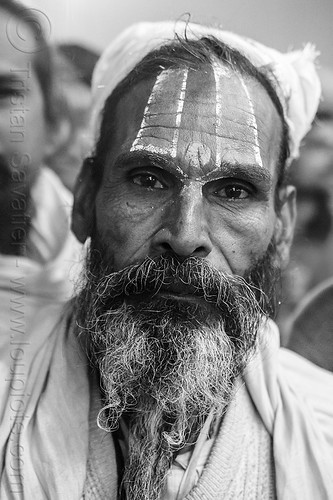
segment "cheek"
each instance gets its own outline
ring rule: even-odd
[[[250,266],[256,264],[258,260],[262,258],[266,251],[273,237],[274,231],[275,217],[267,217],[267,219],[263,218],[258,219],[254,219],[251,225],[249,225],[245,237],[245,250],[249,256],[249,262]]]
[[[228,264],[230,271],[234,274],[243,275],[264,255],[273,236],[276,217],[275,216],[274,210],[268,208],[265,210],[255,211],[246,213],[246,216],[233,212],[224,217],[223,228],[218,223],[218,221],[213,222],[213,227],[221,227],[219,231],[215,231],[215,246],[218,247],[220,256],[222,254],[224,259]]]
[[[98,195],[96,199],[96,220],[97,232],[102,241],[110,250],[114,259],[116,268],[121,268],[125,266],[141,260],[147,256],[150,246],[150,241],[156,230],[158,223],[158,214],[155,206],[152,205],[143,207],[130,201],[126,201],[123,197],[114,197],[113,201],[106,201],[103,195]]]

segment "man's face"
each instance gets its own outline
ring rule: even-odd
[[[274,208],[274,194],[277,178],[277,166],[281,137],[281,120],[265,90],[252,79],[242,76],[220,66],[200,71],[185,69],[164,70],[159,76],[139,83],[121,98],[115,117],[115,131],[104,171],[104,175],[96,200],[96,226],[97,236],[114,262],[115,271],[129,265],[140,263],[146,256],[153,257],[166,253],[173,253],[182,258],[191,256],[202,257],[220,271],[242,275],[264,255],[273,237],[277,215]]]
[[[76,324],[79,332],[87,336],[91,358],[99,371],[105,395],[105,406],[99,416],[100,424],[112,431],[123,415],[129,426],[128,452],[123,481],[128,499],[158,499],[175,452],[188,443],[196,440],[204,420],[211,411],[221,415],[230,399],[234,382],[242,371],[255,347],[257,332],[263,316],[258,290],[266,289],[265,278],[273,282],[275,257],[276,227],[280,226],[274,207],[274,194],[281,133],[280,118],[266,93],[253,81],[218,66],[201,70],[164,70],[159,76],[136,85],[121,98],[114,117],[113,133],[102,181],[95,200],[95,226],[87,269],[87,282],[76,300]],[[89,199],[89,184],[86,178],[79,199],[87,198],[90,215],[92,211]],[[74,214],[78,234],[80,213],[77,204]]]
[[[27,54],[17,49],[11,44],[6,32],[7,23],[10,16],[5,10],[0,9],[0,178],[1,208],[2,213],[8,213],[8,207],[13,201],[11,194],[13,190],[22,193],[26,196],[41,164],[47,145],[47,128],[44,115],[44,103],[40,85],[34,70],[34,60],[35,54]],[[32,46],[33,34],[27,25],[22,35],[27,41],[27,47]],[[18,19],[18,24],[23,29],[22,23]]]

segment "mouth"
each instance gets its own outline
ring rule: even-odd
[[[195,286],[187,284],[177,281],[163,286],[157,290],[151,292],[149,291],[141,293],[138,295],[128,296],[126,299],[127,302],[132,302],[143,301],[143,302],[160,299],[186,303],[196,304],[196,305],[205,303],[205,300],[203,294],[199,292]]]
[[[125,299],[126,304],[144,309],[148,303],[151,312],[155,310],[165,314],[168,312],[172,315],[179,314],[184,315],[183,319],[190,318],[192,322],[194,320],[206,322],[220,317],[220,311],[215,302],[210,302],[204,294],[202,289],[192,284],[183,283],[182,281],[178,280],[162,286],[158,290],[145,292],[138,294],[129,294]]]
[[[182,293],[170,291],[160,291],[156,296],[164,299],[182,302],[194,304],[200,304],[204,301],[203,297],[189,293],[181,292]]]
[[[202,290],[192,284],[183,283],[180,279],[162,287],[158,291],[155,296],[157,298],[162,298],[166,300],[169,300],[196,305],[202,305],[206,303]]]

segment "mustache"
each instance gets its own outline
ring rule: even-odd
[[[188,295],[201,298],[209,303],[225,309],[228,305],[230,296],[235,294],[246,295],[257,302],[259,289],[241,276],[228,274],[217,269],[204,259],[193,257],[189,257],[181,261],[173,255],[164,255],[154,258],[147,257],[140,264],[130,265],[119,271],[108,273],[107,269],[103,280],[98,280],[95,291],[106,307],[108,300],[122,299],[126,301],[126,297],[141,296],[152,298],[159,294]],[[90,280],[97,276],[90,265]],[[96,262],[95,258],[91,259]]]

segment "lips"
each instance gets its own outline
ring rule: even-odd
[[[166,285],[163,285],[158,292],[160,294],[169,294],[183,296],[193,296],[198,295],[198,288],[192,285],[184,283],[178,280]]]
[[[157,297],[160,297],[169,300],[180,302],[196,304],[203,304],[204,300],[201,296],[194,296],[196,295],[182,293],[182,294],[171,292],[162,292],[164,291],[157,293]]]
[[[180,281],[176,281],[167,285],[163,285],[159,290],[156,295],[158,297],[162,297],[166,299],[169,299],[182,301],[195,303],[202,302],[204,298],[204,295],[202,291],[194,286],[189,284],[186,284]]]

